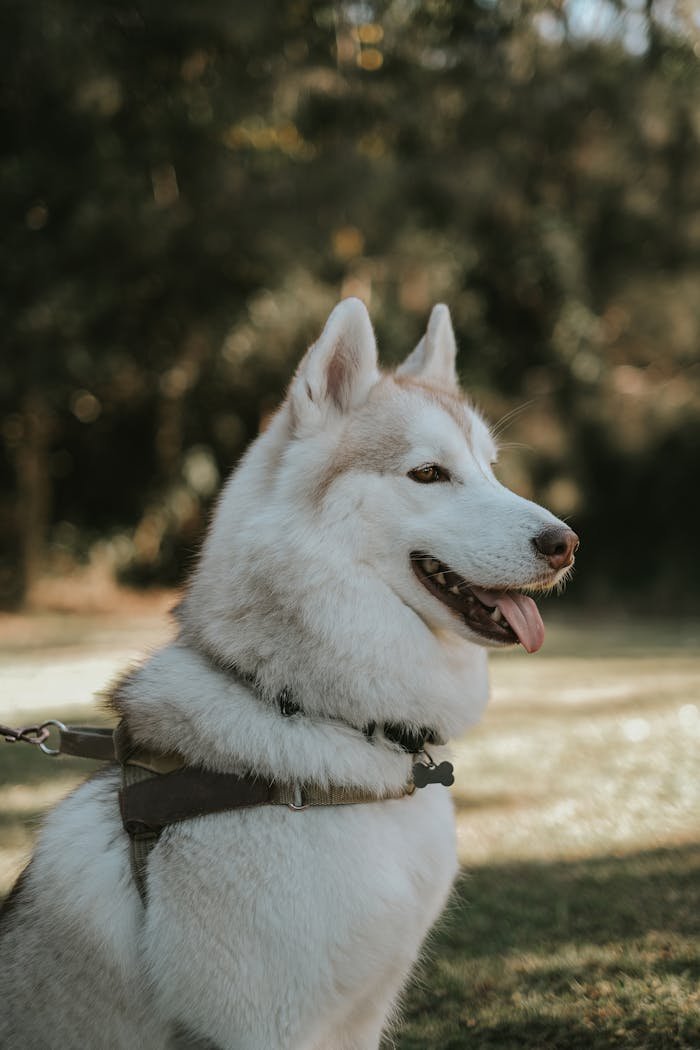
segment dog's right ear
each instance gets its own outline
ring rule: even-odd
[[[431,312],[426,333],[412,352],[396,370],[397,376],[407,376],[430,381],[449,388],[458,386],[458,379],[456,371],[456,359],[457,347],[449,310],[445,304],[437,304]]]
[[[291,385],[289,397],[294,425],[308,425],[321,424],[330,412],[342,414],[363,403],[379,377],[375,336],[366,307],[359,299],[349,298],[340,302],[331,313],[319,339],[307,352],[300,364]]]

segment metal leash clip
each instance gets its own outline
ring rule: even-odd
[[[67,727],[61,721],[54,719],[49,719],[41,725],[40,730],[45,731],[45,735],[39,744],[40,750],[45,754],[55,756],[61,754],[60,739],[60,734],[67,731]],[[49,747],[45,742],[49,738],[51,726],[57,728],[59,732],[59,742],[56,748]]]
[[[49,738],[52,726],[58,728],[59,732],[67,730],[65,725],[59,721],[51,719],[39,725],[24,727],[16,729],[2,725],[0,725],[0,734],[7,743],[23,742],[38,746],[42,752],[48,755],[56,755],[60,754],[60,748],[49,747],[46,742]]]
[[[23,742],[35,745],[42,746],[43,742],[49,737],[49,730],[43,726],[31,726],[14,729],[10,727],[0,726],[0,732],[3,736],[5,741],[9,743]]]

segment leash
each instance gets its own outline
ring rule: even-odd
[[[287,783],[231,773],[219,773],[187,765],[185,758],[177,752],[164,753],[135,744],[123,719],[115,729],[91,726],[68,726],[57,719],[49,719],[38,725],[16,728],[0,725],[0,734],[7,743],[27,743],[54,757],[62,754],[120,765],[122,775],[119,802],[123,826],[130,838],[130,860],[133,877],[144,906],[146,902],[148,856],[164,829],[170,825],[201,816],[257,806],[284,806],[293,811],[302,811],[310,807],[350,805],[405,798],[431,783],[439,783],[448,786],[454,782],[453,767],[449,762],[435,764],[423,746],[415,753],[426,760],[413,763],[411,779],[399,789],[377,793],[368,789],[333,785],[326,787],[313,783]],[[403,750],[425,742],[414,738]],[[391,725],[386,738],[393,741]],[[55,742],[51,739],[53,731],[58,734]],[[298,711],[282,712],[288,717]]]
[[[7,743],[23,742],[38,746],[43,753],[49,755],[68,754],[73,756],[101,761],[116,761],[113,737],[114,733],[112,729],[88,726],[68,726],[55,719],[50,719],[41,724],[17,729],[0,725],[0,734]],[[48,742],[52,729],[58,730],[59,738],[57,747],[51,747]]]

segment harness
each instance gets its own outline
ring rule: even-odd
[[[401,750],[416,757],[411,776],[400,789],[377,792],[366,788],[335,785],[325,786],[310,782],[288,782],[271,780],[248,774],[219,773],[192,765],[178,752],[162,752],[134,743],[124,718],[115,729],[90,726],[68,726],[56,719],[50,719],[40,725],[17,729],[0,725],[0,734],[8,742],[21,741],[37,745],[47,755],[64,754],[121,765],[119,804],[123,826],[129,837],[132,875],[143,904],[147,903],[147,864],[149,855],[164,829],[173,824],[205,815],[262,806],[284,806],[295,812],[318,806],[338,806],[406,798],[432,782],[450,786],[454,781],[453,768],[449,762],[435,764],[425,749],[426,745],[442,743],[435,730],[425,727],[416,728],[400,723],[384,723],[381,729],[384,739]],[[284,718],[304,713],[285,688],[276,700],[281,714]],[[360,730],[370,744],[377,739],[377,723],[369,723]],[[59,735],[55,747],[48,743],[53,730]]]

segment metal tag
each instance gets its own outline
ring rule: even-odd
[[[437,765],[433,762],[427,763],[415,763],[413,766],[413,780],[416,788],[423,788],[429,784],[438,783],[448,787],[454,783],[454,768],[450,762],[444,761]]]

